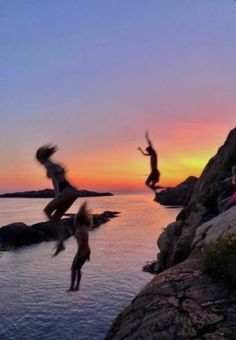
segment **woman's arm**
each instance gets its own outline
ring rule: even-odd
[[[149,146],[154,147],[152,145],[152,141],[151,143],[148,133],[148,131],[146,131],[145,136],[146,140],[149,145]]]
[[[144,156],[149,156],[149,154],[144,152],[139,146],[138,149]]]

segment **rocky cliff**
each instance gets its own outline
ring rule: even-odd
[[[176,221],[168,225],[158,239],[158,244],[160,251],[155,269],[158,274],[138,295],[113,323],[105,339],[213,339],[236,339],[236,293],[223,280],[214,278],[209,274],[203,272],[200,260],[202,251],[219,240],[223,239],[228,235],[236,235],[236,206],[220,214],[218,210],[218,201],[231,194],[235,190],[231,180],[231,167],[236,164],[236,129],[233,129],[229,134],[224,144],[213,158],[209,161],[202,174],[194,186],[193,191],[186,205],[177,217]]]
[[[213,278],[212,276],[202,272],[199,260],[200,253],[204,246],[208,246],[212,243],[228,235],[236,234],[236,207],[234,207],[203,224],[198,228],[194,239],[191,245],[191,254],[185,261],[168,269],[157,275],[138,295],[122,313],[115,320],[108,333],[106,339],[186,339],[210,339],[214,340],[229,339],[235,339],[236,331],[236,291],[231,290],[223,281]]]
[[[203,223],[218,215],[218,202],[231,194],[235,189],[232,184],[231,175],[232,166],[236,164],[236,127],[229,134],[224,144],[219,149],[216,155],[211,158],[194,186],[192,193],[187,203],[177,217],[176,221],[168,225],[160,236],[157,242],[160,251],[157,257],[157,264],[154,271],[159,272],[176,264],[186,259],[191,251],[191,245],[197,228]]]

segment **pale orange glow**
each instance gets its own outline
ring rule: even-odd
[[[76,186],[81,189],[96,190],[96,191],[139,190],[145,189],[145,181],[150,172],[150,159],[141,155],[137,148],[137,140],[126,142],[122,140],[120,144],[115,144],[111,145],[107,148],[96,150],[86,150],[82,147],[79,153],[73,148],[63,154],[60,149],[55,156],[55,161],[62,161],[66,166],[68,179]],[[212,124],[203,123],[199,123],[192,124],[176,124],[166,132],[162,131],[156,140],[153,139],[153,143],[158,153],[158,165],[161,175],[159,184],[163,186],[173,186],[181,182],[191,175],[199,177],[210,158],[216,154],[217,150],[223,143],[229,130],[228,126],[216,123]],[[8,171],[0,174],[2,192],[13,190],[36,190],[48,187],[52,187],[52,183],[46,176],[45,170],[41,165],[31,158],[30,158],[21,163],[16,168],[8,167]],[[145,147],[145,140],[140,146]]]

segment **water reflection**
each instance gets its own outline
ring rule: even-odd
[[[103,339],[112,321],[117,315],[152,277],[147,273],[141,271],[143,265],[146,261],[155,259],[157,250],[156,240],[163,227],[174,220],[180,209],[167,209],[152,201],[152,195],[122,195],[111,197],[89,198],[88,203],[96,214],[108,210],[122,211],[120,216],[90,233],[91,261],[86,263],[83,269],[83,275],[80,291],[72,294],[66,293],[70,278],[70,267],[76,248],[76,241],[71,237],[66,243],[66,250],[56,258],[51,259],[52,249],[55,243],[43,243],[18,249],[10,252],[6,252],[0,257],[1,301],[0,310],[1,314],[0,333],[7,339],[77,339]],[[9,206],[5,200],[5,218],[11,217],[11,222],[18,220],[17,216],[22,215],[22,221],[31,224],[39,221],[42,208],[45,204],[45,200],[32,200],[22,199],[15,204],[12,200]],[[81,198],[70,211],[75,212],[83,200]],[[6,219],[0,225],[7,224]]]

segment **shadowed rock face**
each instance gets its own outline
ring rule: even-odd
[[[132,302],[117,318],[111,327],[105,339],[107,340],[134,339],[213,339],[235,339],[236,329],[236,293],[231,291],[220,282],[213,279],[199,270],[198,260],[189,258],[188,260],[156,276],[138,295]]]
[[[4,226],[0,228],[0,250],[7,250],[11,249],[15,247],[37,243],[44,241],[49,241],[56,240],[57,236],[56,231],[50,227],[50,222],[47,221],[34,224],[29,226],[21,222],[12,223],[8,225]],[[107,223],[111,218],[115,217],[120,213],[116,212],[106,211],[101,214],[93,214],[93,228],[97,228],[102,224]],[[64,237],[67,238],[74,234],[74,223],[73,225],[74,214],[70,217],[62,219],[64,227]]]
[[[184,206],[188,201],[190,196],[191,196],[194,186],[197,181],[197,177],[191,176],[186,179],[186,180],[175,187],[166,189],[156,194],[155,201],[156,201],[163,205],[174,206]]]
[[[166,227],[164,231],[160,236],[157,242],[160,250],[160,252],[157,257],[157,263],[155,267],[155,272],[160,272],[184,260],[189,256],[193,239],[198,226],[214,217],[218,215],[218,202],[224,198],[232,194],[235,188],[232,184],[232,175],[231,170],[233,165],[236,165],[236,127],[229,134],[224,144],[219,149],[217,153],[208,163],[194,186],[193,191],[186,206],[182,210],[177,217],[176,222],[172,223]]]

